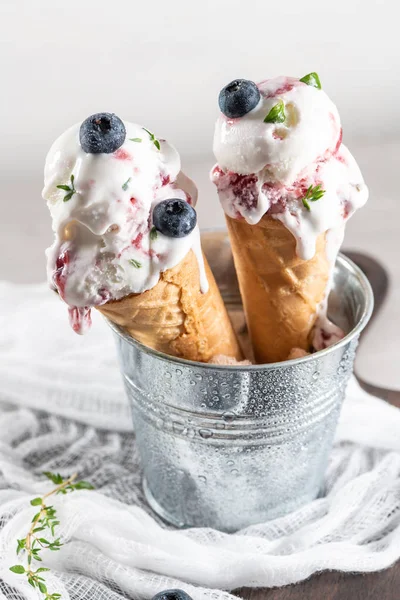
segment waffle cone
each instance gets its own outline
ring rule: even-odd
[[[208,292],[203,294],[200,290],[198,260],[191,250],[178,265],[161,273],[159,281],[153,288],[140,294],[133,294],[116,301],[110,301],[97,309],[112,321],[125,328],[132,337],[150,348],[175,356],[195,361],[208,362],[213,356],[222,354],[240,360],[242,356],[238,343],[217,285],[206,259],[204,258],[209,288]]]
[[[327,259],[325,233],[318,238],[315,256],[311,260],[304,261],[296,255],[296,242],[294,236],[280,221],[265,215],[257,225],[251,225],[243,220],[233,219],[227,216],[227,222],[236,269],[247,322],[256,362],[261,364],[286,360],[294,347],[306,351],[310,351],[310,334],[316,319],[318,304],[324,299],[330,271],[330,265]]]

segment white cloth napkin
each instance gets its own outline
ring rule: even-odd
[[[49,590],[62,593],[63,599],[114,600],[130,597],[147,599],[162,589],[180,586],[196,599],[216,600],[234,598],[229,592],[242,586],[280,586],[303,580],[319,570],[330,569],[355,572],[369,572],[387,567],[400,557],[400,411],[362,391],[354,379],[350,383],[326,477],[324,496],[285,517],[250,527],[236,534],[226,534],[208,529],[173,530],[162,525],[149,510],[142,494],[139,464],[130,423],[130,415],[116,363],[112,338],[105,323],[95,313],[93,330],[82,339],[69,330],[64,305],[44,286],[21,286],[0,282],[0,522],[0,598],[37,599],[37,592],[26,583],[24,578],[9,571],[9,567],[19,561],[15,555],[16,539],[26,534],[35,509],[28,504],[31,498],[49,489],[41,474],[44,470],[59,471],[65,476],[75,471],[95,485],[96,491],[81,491],[54,499],[61,523],[59,532],[65,543],[60,552],[43,554],[44,565],[52,568],[47,578]]]

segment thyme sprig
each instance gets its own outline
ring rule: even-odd
[[[65,191],[66,193],[63,199],[63,202],[66,202],[70,200],[75,193],[77,193],[75,188],[74,185],[74,175],[72,174],[71,173],[70,180],[71,185],[64,185],[64,184],[55,186],[57,187],[57,188]]]
[[[159,140],[155,137],[154,133],[143,127],[142,128],[143,130],[147,132],[150,137],[150,140],[159,151],[161,147]]]
[[[130,182],[132,178],[130,177],[129,177],[122,186],[122,188],[125,192],[128,189],[129,185]]]
[[[320,79],[317,73],[315,72],[311,72],[300,79],[300,81],[310,86],[314,87],[318,89],[322,89],[322,87]]]
[[[129,259],[128,261],[133,267],[138,268],[142,268],[142,264],[138,261],[134,259]]]
[[[42,594],[44,600],[60,600],[61,594],[57,593],[49,593],[47,587],[45,579],[42,574],[51,570],[44,567],[35,568],[33,563],[42,561],[40,554],[42,550],[59,551],[63,544],[60,537],[55,537],[55,529],[60,523],[54,506],[47,504],[47,499],[52,496],[84,489],[90,490],[94,487],[86,481],[76,481],[77,473],[64,480],[62,476],[57,473],[46,472],[43,474],[57,486],[41,497],[37,497],[31,500],[30,505],[39,507],[39,511],[33,517],[30,528],[26,536],[17,540],[16,554],[26,558],[26,563],[13,565],[10,569],[13,573],[26,576],[28,583]],[[49,540],[50,534],[53,539]]]
[[[277,104],[273,106],[267,115],[264,119],[264,123],[282,123],[286,120],[285,107],[283,100],[279,100]]]
[[[309,211],[311,211],[311,208],[309,202],[315,202],[322,198],[326,190],[322,189],[320,184],[314,186],[310,185],[307,190],[305,195],[302,199],[302,202],[305,208]]]

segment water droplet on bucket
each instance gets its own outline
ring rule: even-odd
[[[208,439],[212,437],[213,436],[213,432],[209,429],[200,429],[199,431],[199,435],[204,439]]]
[[[170,372],[168,370],[165,374],[166,379],[167,378],[171,378],[172,376]]]
[[[199,380],[200,382],[203,378],[201,374],[195,374],[195,378]]]
[[[234,466],[235,462],[234,464],[234,461],[230,460],[228,462],[227,460],[227,465],[230,466]]]
[[[239,473],[240,472],[236,469],[232,469],[231,472],[232,475],[238,475]]]
[[[176,369],[176,371],[175,371],[178,376],[182,375],[182,370],[180,369]]]
[[[202,483],[206,483],[207,482],[207,478],[205,476],[201,475],[198,476],[199,481],[204,482]]]
[[[182,424],[178,422],[173,422],[172,424],[172,428],[175,433],[181,433],[185,435],[186,434],[186,430]]]
[[[315,371],[312,375],[313,380],[317,380],[319,378],[320,374],[320,372],[319,371]]]
[[[224,421],[228,422],[232,422],[236,417],[235,413],[234,413],[230,411],[226,411],[222,416],[224,420]]]

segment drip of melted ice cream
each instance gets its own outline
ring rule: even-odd
[[[214,140],[214,153],[218,162],[211,172],[211,179],[216,184],[223,209],[232,218],[244,219],[250,224],[257,224],[265,214],[281,221],[295,237],[297,255],[307,261],[315,255],[317,237],[326,232],[328,258],[333,268],[324,301],[320,307],[314,343],[318,350],[337,341],[343,334],[326,319],[327,297],[331,288],[334,264],[343,239],[345,224],[355,211],[364,205],[368,197],[368,190],[355,159],[342,143],[342,131],[338,111],[324,91],[308,85],[294,78],[280,77],[261,82],[258,86],[261,96],[259,104],[242,118],[230,119],[221,113],[216,124]],[[283,123],[265,123],[264,118],[279,101],[283,101],[286,119]],[[309,202],[310,210],[302,203],[309,187],[321,186],[325,193],[318,201]]]
[[[49,151],[45,166],[45,183],[43,193],[51,213],[55,240],[47,252],[47,269],[49,283],[69,306],[70,322],[75,332],[82,333],[90,327],[90,309],[112,300],[117,300],[130,294],[143,292],[156,285],[162,272],[177,265],[192,248],[199,261],[201,291],[206,292],[208,288],[201,251],[198,226],[185,238],[168,237],[152,229],[152,210],[158,202],[171,198],[180,198],[195,206],[198,192],[192,181],[181,172],[179,155],[175,149],[164,140],[160,140],[160,151],[145,130],[138,125],[125,122],[126,136],[125,143],[112,154],[88,154],[82,150],[79,140],[79,124],[72,127],[58,138]],[[60,185],[68,187],[73,193],[60,189]]]

